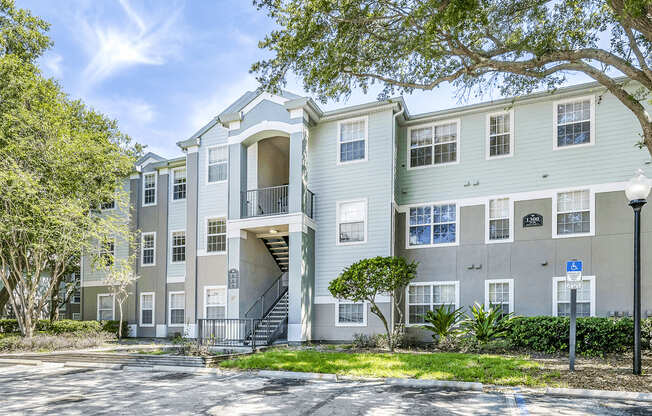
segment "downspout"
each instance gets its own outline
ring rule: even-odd
[[[394,214],[395,210],[394,206],[395,196],[396,168],[396,160],[398,155],[396,139],[397,133],[397,118],[405,112],[403,107],[400,111],[393,115],[392,136],[392,173],[391,188],[390,218],[391,242],[390,253],[393,257],[395,253],[395,219]],[[395,323],[394,314],[395,316],[394,299],[394,293],[390,293],[390,329],[393,336],[394,333]]]
[[[198,258],[197,254],[199,242],[199,219],[198,215],[199,213],[199,186],[200,176],[199,165],[200,157],[199,155],[200,139],[197,139],[197,143],[198,147],[197,151],[196,170],[196,183],[195,188],[196,188],[195,221],[195,250],[194,254],[195,260],[195,296],[194,306],[195,328],[193,335],[197,336],[198,332],[197,323],[198,325]]]

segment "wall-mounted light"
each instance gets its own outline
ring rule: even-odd
[[[274,229],[270,229],[269,232],[271,234],[277,234],[278,232],[278,230]]]

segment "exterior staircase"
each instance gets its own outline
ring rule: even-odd
[[[252,335],[255,339],[257,345],[269,345],[278,339],[285,337],[287,337],[288,303],[288,290],[280,297],[276,303],[255,328]]]
[[[263,242],[274,259],[280,269],[284,273],[288,271],[289,259],[289,251],[288,236],[270,237],[272,236],[263,238]]]

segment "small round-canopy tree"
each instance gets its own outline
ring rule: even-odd
[[[329,290],[334,297],[355,302],[366,302],[370,304],[370,309],[384,324],[387,334],[389,347],[392,352],[394,348],[394,341],[388,321],[377,304],[377,295],[392,295],[392,307],[400,312],[400,308],[395,308],[401,302],[403,290],[411,280],[415,278],[418,264],[414,262],[409,263],[401,257],[375,257],[361,260],[344,269],[341,275],[330,283]]]

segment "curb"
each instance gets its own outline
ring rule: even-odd
[[[296,379],[337,381],[337,377],[336,374],[324,373],[291,372],[288,371],[259,370],[255,374],[262,377],[273,378]]]
[[[557,396],[577,397],[602,399],[627,400],[640,401],[648,401],[652,402],[652,393],[620,391],[598,390],[579,389],[557,388],[546,388],[545,394]]]
[[[97,363],[87,362],[65,362],[64,365],[65,367],[86,368],[94,368],[107,369],[118,370],[122,369],[123,365],[121,364]]]
[[[427,387],[445,389],[481,391],[483,390],[483,384],[478,382],[464,382],[440,380],[417,379],[387,378],[384,383],[386,384],[407,387]]]

